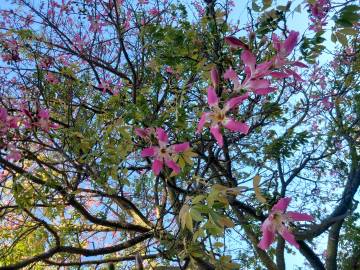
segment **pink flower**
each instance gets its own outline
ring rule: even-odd
[[[277,60],[281,62],[289,55],[291,54],[297,43],[298,35],[299,37],[299,32],[291,31],[289,35],[284,42],[280,41],[278,36],[275,34],[272,35],[273,46],[274,48],[277,52]]]
[[[238,122],[226,116],[226,113],[241,103],[248,98],[248,93],[241,96],[235,97],[228,100],[225,105],[222,109],[218,106],[219,100],[217,96],[214,88],[210,86],[207,93],[209,106],[212,111],[210,112],[204,112],[201,117],[197,127],[197,133],[200,133],[205,123],[210,122],[210,131],[218,143],[221,148],[223,145],[223,137],[220,130],[220,125],[234,132],[238,131],[244,134],[247,134],[249,130],[249,126],[245,123]]]
[[[315,32],[319,32],[323,30],[323,27],[327,25],[327,23],[326,18],[320,19],[314,18],[310,18],[310,20],[312,23],[312,25],[310,25],[309,29],[314,31]]]
[[[299,244],[296,242],[295,237],[288,229],[286,225],[287,223],[295,221],[312,221],[314,218],[310,215],[302,213],[289,211],[285,212],[292,198],[285,197],[280,199],[273,207],[269,215],[262,224],[261,228],[263,235],[261,240],[258,245],[258,247],[264,250],[268,249],[271,244],[275,241],[275,237],[276,233],[280,234],[282,237],[284,239],[294,246],[299,249]]]
[[[0,108],[0,133],[6,133],[9,127],[8,128],[8,123],[7,121],[8,117],[8,113],[6,109],[4,108]]]
[[[199,1],[193,1],[192,4],[195,8],[200,16],[203,16],[205,13],[205,9],[201,4]]]
[[[318,0],[314,2],[316,3],[311,4],[309,3],[310,10],[312,15],[317,19],[321,20],[321,19],[325,18],[331,7],[331,4],[329,0]]]
[[[71,56],[69,55],[62,55],[59,57],[59,61],[62,62],[60,63],[66,66],[70,65],[70,63],[68,59],[70,59]]]
[[[13,160],[11,161],[16,162],[20,160],[22,156],[21,153],[12,146],[11,145],[9,152],[9,153],[6,157],[7,160]]]
[[[151,135],[156,134],[155,128],[135,128],[135,133],[140,137],[144,139],[149,140],[151,136]]]
[[[329,100],[329,97],[326,97],[321,100],[321,104],[325,107],[325,109],[329,110],[329,109],[333,108],[334,104]]]
[[[165,69],[166,72],[170,74],[174,74],[175,73],[172,67],[171,66],[167,66]]]
[[[291,31],[289,35],[285,40],[286,41],[280,41],[279,37],[275,34],[272,35],[273,46],[277,53],[275,57],[272,59],[274,67],[276,68],[280,68],[287,64],[290,65],[302,68],[306,68],[308,66],[299,61],[291,61],[287,60],[287,57],[291,54],[297,43],[299,32]],[[285,78],[287,73],[287,77],[292,76],[297,80],[302,80],[300,76],[294,71],[290,69],[286,68],[285,70],[284,68],[285,73],[282,73]]]
[[[258,65],[256,63],[256,58],[250,51],[246,50],[241,53],[241,58],[245,66],[245,71],[246,77],[242,83],[240,84],[238,77],[235,71],[230,67],[224,74],[224,79],[230,79],[234,84],[234,90],[239,91],[242,89],[250,90],[257,94],[261,95],[265,95],[275,90],[276,89],[270,86],[270,81],[264,78],[272,73],[270,69],[273,63],[270,61],[265,62]]]
[[[49,132],[50,128],[58,128],[58,125],[50,122],[50,115],[48,110],[46,109],[41,109],[38,113],[38,122],[34,123],[34,125],[38,126],[46,132]]]
[[[100,83],[98,84],[98,88],[102,90],[102,93],[106,93],[107,91],[111,92],[110,83],[110,81],[109,80],[101,79],[100,78]]]
[[[155,175],[158,175],[165,164],[177,174],[180,172],[180,168],[174,160],[177,154],[185,151],[190,148],[189,142],[185,142],[180,144],[176,144],[168,146],[168,136],[162,128],[156,128],[156,136],[158,140],[158,146],[153,146],[143,149],[141,153],[141,157],[154,157],[154,160],[152,164],[152,169]]]
[[[155,8],[153,8],[149,10],[149,14],[153,16],[158,16],[160,13],[159,9]]]
[[[48,72],[46,75],[46,80],[51,84],[55,84],[59,83],[59,81],[57,77],[51,72]]]
[[[46,69],[50,67],[53,63],[53,62],[52,58],[48,57],[43,57],[45,58],[42,58],[39,64],[40,67]]]
[[[3,134],[4,134],[11,128],[17,128],[19,119],[18,117],[13,117],[8,115],[8,111],[4,108],[0,108],[0,135]]]
[[[98,15],[94,17],[90,16],[88,18],[90,24],[89,31],[93,32],[93,33],[97,32],[102,33],[102,28],[107,24],[103,22],[101,22],[101,19],[99,15]]]

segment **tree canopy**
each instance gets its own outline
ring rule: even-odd
[[[321,0],[291,1],[254,0],[250,1],[212,0],[197,1],[147,0],[6,0],[0,11],[0,269],[225,269],[259,269],[286,270],[294,260],[303,269],[360,269],[360,217],[358,208],[360,177],[359,5],[355,0],[343,1]]]

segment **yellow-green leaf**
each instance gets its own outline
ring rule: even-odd
[[[199,222],[203,220],[203,218],[200,212],[193,208],[190,209],[190,214],[193,220],[197,221]]]
[[[187,212],[185,216],[185,220],[186,228],[189,229],[192,233],[193,229],[193,221],[191,215],[188,213]]]
[[[255,197],[258,198],[256,199],[262,203],[266,203],[266,198],[263,196],[259,187],[260,182],[261,178],[260,175],[256,175],[253,179],[253,185],[255,193]]]

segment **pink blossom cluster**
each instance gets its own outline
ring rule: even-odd
[[[13,39],[9,39],[11,40],[0,40],[1,41],[4,52],[1,55],[2,60],[7,62],[10,61],[14,61],[16,62],[21,60],[19,54],[19,45],[17,41]]]
[[[228,115],[228,114],[249,97],[249,91],[259,95],[266,95],[276,90],[271,85],[270,77],[278,79],[283,79],[292,76],[296,79],[301,80],[300,76],[287,66],[307,67],[299,61],[289,61],[287,58],[291,53],[296,45],[299,33],[292,30],[285,41],[280,41],[279,37],[274,34],[272,37],[273,44],[276,54],[271,60],[258,64],[255,57],[244,42],[234,37],[226,37],[225,42],[235,49],[241,48],[243,51],[241,55],[242,62],[244,63],[245,78],[241,83],[237,73],[231,67],[224,73],[223,78],[228,79],[233,83],[236,96],[225,101],[223,106],[221,106],[220,97],[216,94],[216,89],[219,85],[220,76],[216,68],[211,68],[210,75],[212,85],[207,88],[207,100],[210,111],[202,113],[197,128],[196,132],[200,134],[205,125],[210,126],[210,132],[220,146],[223,147],[224,143],[222,132],[222,126],[232,132],[239,132],[243,134],[248,134],[250,127],[244,122],[238,121]],[[138,128],[134,130],[140,137],[150,142],[152,134],[157,138],[159,146],[152,146],[142,151],[142,157],[155,157],[152,166],[153,171],[157,176],[165,164],[177,174],[180,170],[173,157],[189,148],[189,143],[185,143],[168,147],[168,137],[162,128],[152,128],[140,129]],[[168,66],[165,71],[172,74],[173,70]]]
[[[53,58],[46,56],[44,57],[40,60],[39,67],[45,69],[47,69],[51,67],[54,61]]]
[[[49,133],[50,129],[55,129],[59,127],[58,124],[53,123],[50,119],[50,112],[46,109],[40,109],[34,119],[33,115],[26,109],[22,107],[18,116],[10,116],[6,108],[0,108],[0,142],[1,140],[0,149],[6,149],[8,153],[6,157],[9,160],[17,161],[21,159],[21,152],[17,149],[16,144],[12,141],[18,136],[15,131],[20,128],[23,127],[27,129],[30,129],[34,127],[38,127],[44,131]]]
[[[225,42],[230,45],[230,47],[237,49],[239,48],[243,49],[241,56],[242,61],[245,67],[244,69],[246,76],[245,80],[241,83],[237,74],[231,67],[224,73],[224,79],[228,79],[232,81],[235,91],[245,90],[249,90],[259,95],[265,95],[275,91],[275,88],[271,87],[271,83],[269,78],[282,79],[292,76],[297,80],[302,80],[296,71],[295,71],[287,66],[304,68],[306,65],[299,61],[291,61],[286,58],[291,54],[297,43],[299,32],[291,31],[285,41],[281,41],[276,34],[272,34],[272,42],[276,53],[274,57],[268,61],[258,64],[255,57],[244,42],[234,37],[226,37]]]
[[[100,33],[101,35],[103,27],[107,25],[108,24],[100,20],[102,19],[101,18],[100,15],[95,15],[97,16],[88,16],[88,20],[90,24],[89,28],[89,32],[90,31],[94,33]]]
[[[121,87],[122,87],[122,83],[120,80],[118,83],[114,83],[112,79],[110,77],[106,76],[104,79],[100,79],[100,82],[97,87],[102,91],[102,93],[110,92],[111,93],[114,95],[118,95],[119,92]]]
[[[310,75],[310,81],[319,85],[322,90],[324,90],[325,89],[327,84],[326,83],[326,77],[321,68],[317,65],[315,65],[311,74]]]
[[[78,50],[80,53],[84,53],[87,47],[88,47],[90,43],[89,36],[85,34],[84,35],[76,34],[75,35],[72,40],[73,48],[73,49]]]
[[[5,108],[0,108],[0,140],[1,144],[0,145],[0,149],[2,148],[6,148],[8,153],[9,154],[5,157],[9,160],[18,161],[21,157],[20,152],[16,150],[14,144],[8,142],[8,135],[12,129],[14,129],[18,128],[18,122],[19,118],[18,117],[10,116]]]
[[[56,75],[52,72],[49,72],[45,75],[45,79],[51,84],[55,84],[59,83],[59,80]]]
[[[310,25],[310,30],[317,32],[321,31],[323,27],[327,25],[327,15],[330,10],[331,6],[330,0],[317,0],[313,3],[309,3],[308,5],[310,10],[311,15],[310,20],[312,23],[311,27]]]
[[[18,123],[18,119],[17,117],[9,116],[8,113],[7,109],[3,108],[0,108],[0,135],[3,135],[7,133],[9,129],[13,128],[17,128],[18,126],[17,121]]]
[[[193,1],[192,4],[194,6],[197,11],[199,15],[199,16],[203,16],[205,13],[205,8],[201,5],[201,1]]]

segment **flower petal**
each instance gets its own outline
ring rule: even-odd
[[[212,127],[211,126],[210,131],[211,133],[214,137],[218,143],[220,147],[223,147],[223,137],[220,131],[220,127],[217,125]]]
[[[286,69],[286,72],[294,77],[295,80],[300,81],[304,81],[298,73],[290,69]]]
[[[200,133],[207,120],[207,115],[209,114],[204,112],[201,116],[201,117],[198,124],[196,133]]]
[[[214,88],[210,86],[209,85],[207,93],[208,103],[210,107],[218,105],[218,98]]]
[[[282,198],[272,207],[272,211],[278,211],[285,212],[288,206],[291,201],[291,198],[287,197],[283,198]]]
[[[247,134],[249,130],[249,126],[245,123],[238,122],[230,118],[227,118],[226,121],[226,125],[225,123],[224,127],[232,131],[236,131],[240,132],[244,134]]]
[[[249,94],[247,93],[243,94],[245,95],[238,96],[230,99],[226,102],[225,109],[227,111],[231,109],[241,103],[249,97]]]
[[[282,79],[290,77],[291,76],[287,73],[283,72],[279,72],[273,71],[275,72],[271,72],[269,75],[276,79]]]
[[[165,129],[160,128],[156,128],[156,134],[159,142],[164,143],[162,144],[167,144],[168,142],[168,136],[164,130]]]
[[[3,108],[0,108],[0,121],[6,122],[7,118],[8,118],[8,114],[7,109]]]
[[[138,136],[142,138],[146,138],[148,136],[147,129],[137,128],[135,128],[135,132]]]
[[[305,64],[299,61],[295,61],[291,63],[293,64],[291,65],[296,66],[302,68],[307,68],[309,67]]]
[[[278,52],[280,51],[280,42],[279,37],[275,34],[273,32],[272,36],[272,40],[274,49]]]
[[[262,63],[261,63],[256,66],[256,72],[257,77],[261,76],[262,77],[269,74],[270,72],[270,68],[273,64],[273,62],[271,61],[267,61]]]
[[[38,117],[41,118],[45,119],[49,119],[50,117],[49,111],[46,109],[40,109],[40,111],[38,113]]]
[[[298,249],[300,248],[299,244],[296,242],[295,237],[283,224],[278,232],[281,236],[288,242],[294,246]]]
[[[211,69],[210,74],[211,80],[213,84],[214,89],[218,84],[219,82],[219,75],[217,70],[215,67]]]
[[[275,239],[275,233],[269,230],[265,229],[264,231],[263,229],[263,235],[258,245],[259,248],[263,250],[264,250],[268,249],[271,244]]]
[[[173,145],[172,148],[174,152],[178,153],[183,152],[190,148],[190,146],[189,142],[183,142],[185,143],[177,144]]]
[[[246,50],[242,52],[241,57],[242,60],[245,65],[251,67],[255,67],[256,62],[256,58],[250,51]]]
[[[56,123],[51,123],[50,122],[49,127],[55,129],[59,129],[60,127],[60,125]]]
[[[16,162],[20,160],[22,156],[20,152],[14,149],[12,149],[8,155],[6,157],[7,160],[13,160],[11,161]]]
[[[297,40],[299,35],[299,32],[291,31],[288,37],[284,42],[283,45],[284,51],[287,53],[283,56],[288,56],[292,51],[296,45],[297,44]]]
[[[245,44],[245,43],[238,39],[234,37],[230,36],[224,38],[225,41],[230,47],[235,48],[240,48],[248,50],[246,49],[248,49],[248,45]]]
[[[263,79],[259,79],[257,80],[250,80],[247,84],[250,89],[254,89],[267,88],[270,86],[270,81]]]
[[[232,67],[231,67],[229,68],[225,71],[225,72],[223,76],[225,80],[226,79],[234,80],[238,79],[237,73],[232,69]]]
[[[296,221],[313,221],[314,219],[314,217],[308,214],[296,212],[291,211],[287,211],[289,212],[286,212],[286,214],[291,220]]]
[[[165,160],[166,165],[170,168],[177,174],[180,172],[180,168],[176,163],[176,162],[170,159],[166,159],[168,160]]]
[[[157,147],[149,147],[144,149],[143,149],[141,153],[141,157],[148,157],[155,156],[155,155],[157,151]]]
[[[163,162],[162,162],[159,160],[155,159],[152,165],[152,169],[154,173],[156,176],[159,175],[160,172],[163,167]]]

